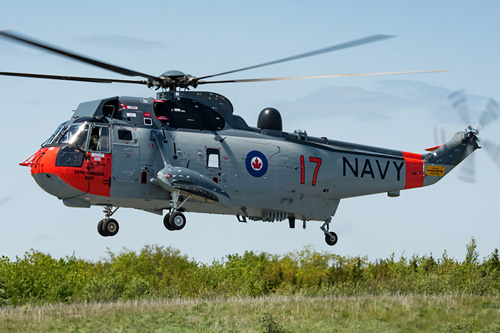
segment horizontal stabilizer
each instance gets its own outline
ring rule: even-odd
[[[427,148],[424,150],[427,151],[432,152],[436,150],[442,146],[444,145],[438,145],[438,146]]]

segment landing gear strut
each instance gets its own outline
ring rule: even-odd
[[[116,209],[112,210],[112,206],[107,206],[104,208],[105,218],[100,221],[99,222],[97,226],[97,230],[100,235],[104,237],[113,236],[117,234],[119,230],[119,225],[117,221],[110,217],[118,210],[118,206]]]
[[[331,221],[331,217],[329,217],[321,227],[321,230],[324,232],[325,236],[325,241],[328,245],[332,246],[336,244],[338,240],[338,237],[336,233],[332,231],[329,231],[329,225]]]
[[[171,197],[172,195],[171,203],[172,209],[165,216],[163,220],[164,225],[167,229],[171,231],[180,230],[185,227],[186,223],[186,218],[183,213],[179,211],[180,207],[191,197],[189,196],[182,200],[180,198],[180,194],[177,190],[176,192],[172,192]]]

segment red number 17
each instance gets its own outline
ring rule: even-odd
[[[312,163],[316,163],[316,167],[313,176],[312,182],[312,186],[316,186],[317,174],[318,176],[319,169],[322,163],[322,158],[312,157],[310,155],[309,160]],[[304,155],[300,155],[301,171],[301,184],[305,184],[305,160]]]

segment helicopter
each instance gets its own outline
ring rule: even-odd
[[[244,68],[198,77],[171,70],[155,76],[117,66],[87,57],[2,29],[0,37],[120,74],[141,79],[117,79],[8,72],[0,72],[1,76],[7,76],[87,82],[139,84],[158,90],[156,97],[116,96],[80,103],[69,120],[62,123],[36,153],[20,164],[29,168],[36,183],[45,191],[61,200],[68,207],[102,206],[105,217],[97,223],[97,231],[102,237],[116,236],[120,225],[112,216],[121,207],[138,209],[163,216],[163,225],[170,231],[182,230],[186,224],[185,212],[234,215],[239,222],[255,221],[278,222],[288,220],[289,228],[295,228],[296,220],[302,220],[304,229],[309,221],[320,221],[326,244],[334,246],[339,238],[329,227],[341,199],[380,193],[396,198],[403,190],[431,185],[439,181],[479,147],[478,130],[469,126],[456,134],[446,143],[429,149],[422,154],[339,141],[323,137],[311,137],[304,131],[285,132],[280,111],[268,106],[259,115],[256,128],[249,126],[242,117],[236,115],[229,99],[215,92],[190,90],[204,84],[238,83],[357,76],[443,72],[447,70],[431,70],[271,78],[213,80],[216,77],[372,43],[395,37],[388,35],[374,35],[325,48]]]

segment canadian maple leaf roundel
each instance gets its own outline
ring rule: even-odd
[[[267,171],[268,167],[268,162],[266,156],[261,152],[257,150],[253,150],[248,153],[245,160],[246,170],[247,168],[248,173],[254,177],[261,177],[265,175]]]

